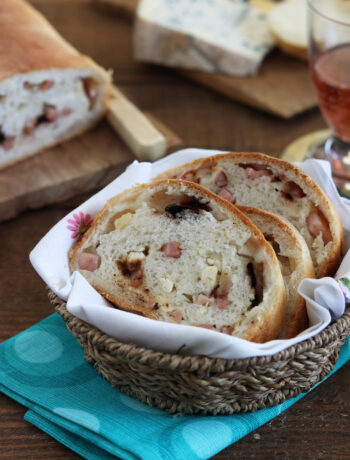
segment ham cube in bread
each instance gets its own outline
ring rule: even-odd
[[[272,248],[255,225],[233,205],[199,185],[179,180],[166,180],[136,187],[111,199],[95,218],[91,227],[70,253],[70,267],[72,272],[79,271],[91,284],[94,288],[119,308],[157,320],[201,327],[258,342],[263,342],[276,338],[281,332],[285,318],[285,289],[278,261]]]

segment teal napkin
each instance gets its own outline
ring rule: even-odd
[[[209,458],[267,422],[288,408],[304,395],[289,400],[277,406],[257,411],[253,413],[228,416],[171,416],[157,409],[149,407],[119,392],[97,374],[93,367],[84,361],[83,352],[78,342],[67,330],[64,322],[58,314],[54,314],[27,330],[0,345],[0,391],[29,408],[24,418],[87,459],[96,460],[112,459],[116,456],[122,459],[169,460],[193,460]],[[334,373],[350,359],[350,337],[342,348]]]

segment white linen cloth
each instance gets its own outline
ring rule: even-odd
[[[30,254],[31,263],[46,284],[61,298],[67,301],[67,308],[70,313],[96,327],[107,334],[125,343],[133,343],[153,350],[173,353],[181,349],[181,354],[194,355],[198,354],[221,358],[243,358],[273,354],[315,335],[345,312],[345,294],[350,301],[350,292],[347,287],[350,276],[350,253],[347,254],[338,270],[337,277],[338,281],[329,277],[317,280],[306,279],[300,284],[299,292],[306,300],[310,326],[307,330],[290,340],[275,340],[262,344],[253,343],[221,333],[201,328],[158,321],[116,309],[98,293],[91,286],[79,272],[70,275],[68,261],[68,252],[74,243],[67,228],[67,220],[80,212],[94,216],[104,205],[109,198],[139,183],[148,182],[158,174],[168,169],[201,157],[205,157],[224,152],[198,149],[184,149],[152,164],[135,162],[130,165],[124,173],[56,224],[37,245]],[[340,197],[332,180],[330,168],[327,162],[316,160],[308,160],[299,165],[326,191],[335,204],[346,232],[350,232],[350,201]]]

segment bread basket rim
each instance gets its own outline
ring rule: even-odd
[[[298,354],[312,352],[313,349],[323,347],[337,339],[343,334],[344,343],[350,332],[350,306],[347,307],[343,315],[337,320],[329,325],[317,335],[274,354],[247,358],[235,358],[231,359],[210,357],[201,355],[183,355],[176,353],[172,353],[157,351],[136,345],[135,343],[123,343],[87,323],[71,314],[66,307],[66,303],[62,300],[52,291],[48,287],[48,296],[50,301],[66,323],[70,330],[74,329],[80,334],[86,334],[88,342],[93,346],[102,348],[111,355],[111,363],[114,355],[130,360],[140,360],[145,364],[150,364],[158,361],[159,367],[174,368],[188,370],[195,370],[193,367],[195,362],[197,363],[196,368],[221,371],[226,368],[245,368],[258,365],[267,365],[268,363],[289,360]],[[108,356],[106,354],[103,359],[108,360]]]

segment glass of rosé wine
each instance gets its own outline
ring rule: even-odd
[[[331,163],[334,179],[339,187],[343,189],[344,183],[350,183],[350,0],[308,0],[308,21],[309,59],[312,78],[321,112],[332,133],[327,137],[320,140],[310,148],[309,157],[328,159]]]

